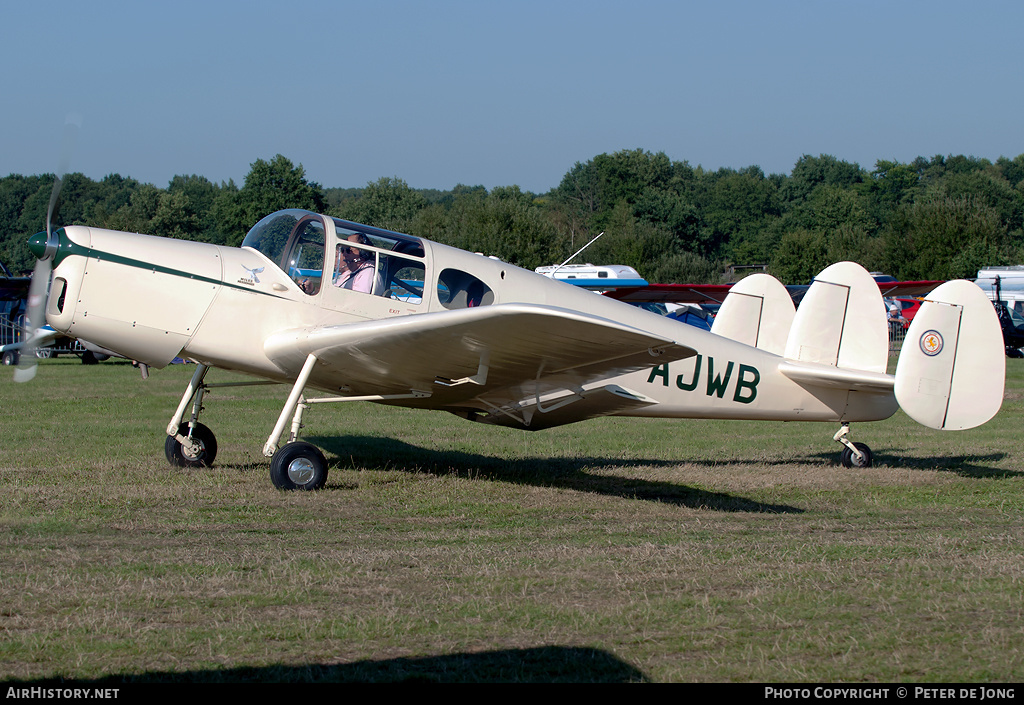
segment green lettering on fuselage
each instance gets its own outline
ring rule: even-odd
[[[722,398],[730,380],[731,373],[733,369],[733,362],[729,360],[727,365],[724,380],[721,377],[714,374],[714,358],[708,357],[708,363],[707,386],[707,396],[715,394],[720,398]]]
[[[753,403],[757,396],[757,387],[760,381],[760,371],[751,365],[739,364],[732,396],[732,401],[743,404]],[[734,378],[732,374],[737,364],[732,361],[726,361],[724,373],[715,374],[715,359],[708,356],[705,377],[705,392],[707,396],[715,396],[724,399],[728,388]],[[699,354],[695,358],[692,376],[687,383],[685,374],[675,375],[675,386],[682,391],[694,391],[700,382],[704,358]],[[652,367],[647,382],[654,385],[659,378],[662,386],[668,387],[671,376],[668,363]]]
[[[663,382],[663,386],[668,386],[669,382],[668,363],[653,367],[647,381],[650,383],[654,382],[655,377],[662,377]]]
[[[759,371],[754,367],[743,364],[739,366],[739,373],[733,398],[733,401],[746,404],[750,403],[756,398],[757,392],[757,385],[760,379]],[[753,376],[749,381],[745,380],[745,375],[749,373]],[[750,394],[746,395],[742,394],[743,390],[748,390]]]
[[[683,383],[683,375],[681,374],[676,377],[676,385],[679,389],[687,391],[693,391],[696,387],[698,383],[700,375],[702,360],[702,355],[698,354],[696,358],[695,368],[693,373],[693,377],[690,383],[686,384]]]

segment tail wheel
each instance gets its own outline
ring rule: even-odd
[[[213,433],[207,426],[197,422],[192,429],[191,439],[198,445],[198,450],[188,450],[174,437],[168,436],[165,442],[165,454],[169,463],[174,466],[191,468],[212,466],[217,453],[217,442]],[[178,428],[178,435],[189,436],[189,428],[188,423],[181,423]]]
[[[308,443],[297,441],[286,444],[271,457],[270,476],[275,487],[282,490],[319,490],[326,484],[328,473],[327,463],[322,451]]]
[[[853,443],[854,446],[862,453],[863,457],[858,458],[849,447],[844,447],[841,456],[842,465],[848,468],[853,467],[863,468],[871,466],[873,461],[873,454],[869,447],[863,443]]]

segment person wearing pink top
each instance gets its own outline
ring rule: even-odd
[[[335,275],[334,282],[335,286],[365,293],[372,293],[376,273],[372,251],[354,247],[340,247],[339,255],[341,270]],[[347,237],[348,241],[360,244],[370,244],[364,234],[354,234]]]

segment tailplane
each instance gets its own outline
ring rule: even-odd
[[[954,430],[971,428],[987,422],[999,409],[1003,400],[1005,376],[1005,355],[1001,330],[993,305],[978,285],[962,280],[943,283],[930,294],[913,319],[902,347],[895,374],[895,394],[902,409],[917,422],[935,429]]]

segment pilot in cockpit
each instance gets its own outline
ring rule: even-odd
[[[335,286],[365,293],[375,293],[374,289],[380,288],[377,284],[379,280],[376,269],[373,252],[356,247],[339,246],[337,269],[333,281]],[[363,233],[356,233],[347,237],[347,241],[361,245],[371,245],[369,239]]]

